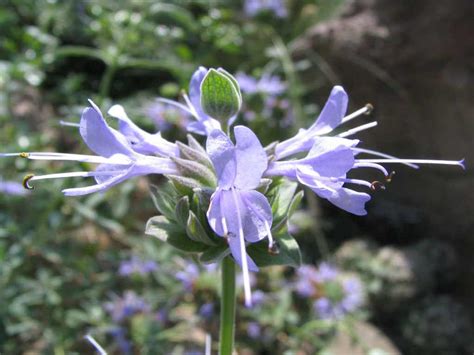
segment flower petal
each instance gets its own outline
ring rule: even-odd
[[[248,128],[244,126],[236,126],[234,129],[236,143],[235,152],[236,161],[237,165],[234,186],[242,190],[250,190],[256,188],[259,184],[262,176],[268,165],[267,156],[260,142],[255,134]]]
[[[117,118],[119,121],[119,130],[127,139],[133,150],[142,154],[159,154],[163,156],[178,156],[178,149],[176,144],[172,143],[161,137],[160,132],[153,134],[148,133],[139,127],[130,119],[121,105],[114,105],[109,109],[108,114],[113,117]]]
[[[246,240],[252,242],[257,242],[267,236],[267,228],[266,230],[265,222],[271,227],[273,219],[271,207],[266,197],[258,191],[240,191],[239,194],[242,201],[245,207],[243,220],[244,234]]]
[[[218,179],[218,186],[222,189],[227,189],[233,186],[236,175],[236,168],[237,164],[236,160],[235,147],[227,135],[223,132],[219,130],[214,130],[208,136],[206,144],[206,150],[215,168]]]
[[[120,133],[108,126],[98,107],[90,100],[91,107],[85,108],[81,116],[80,127],[80,133],[83,139],[90,149],[95,152],[95,153],[104,157],[109,157],[115,154],[123,154],[129,156],[133,156],[134,152],[129,146],[125,137]]]
[[[348,96],[344,89],[340,86],[334,86],[327,101],[315,123],[308,129],[308,133],[310,132],[314,134],[322,135],[330,132],[339,125],[344,117],[347,110],[348,102]]]
[[[135,175],[130,174],[132,173],[133,166],[125,170],[120,171],[122,172],[117,171],[117,175],[109,175],[109,178],[105,180],[101,180],[101,183],[85,187],[65,189],[61,191],[67,196],[79,196],[97,192],[101,192],[105,191],[113,186],[118,184]],[[105,169],[105,166],[102,168]]]
[[[365,207],[365,203],[371,199],[370,194],[358,192],[350,189],[344,188],[339,188],[328,200],[336,206],[348,212],[352,213],[356,215],[362,216],[367,214]]]
[[[192,76],[190,83],[189,90],[189,94],[190,100],[195,110],[198,115],[198,119],[201,121],[209,117],[203,111],[201,107],[200,101],[201,91],[201,84],[204,78],[208,71],[206,68],[201,66],[196,70]]]

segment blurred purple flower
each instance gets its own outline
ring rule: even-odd
[[[170,129],[173,124],[182,129],[186,127],[192,120],[192,115],[189,113],[176,107],[176,106],[159,101],[160,100],[156,100],[148,106],[145,110],[146,115],[153,121],[157,129],[163,131]]]
[[[201,317],[207,320],[209,320],[213,317],[214,313],[214,309],[215,307],[213,303],[209,302],[204,304],[199,308],[198,313]]]
[[[151,272],[156,271],[158,267],[155,261],[149,260],[142,260],[136,256],[132,256],[131,260],[122,261],[119,268],[119,275],[124,276],[129,276],[133,274],[144,275]]]
[[[249,322],[247,325],[247,334],[250,338],[255,339],[259,338],[261,334],[261,326],[256,322]]]
[[[239,84],[241,91],[246,94],[253,94],[260,93],[265,94],[271,96],[276,96],[281,94],[286,90],[286,86],[281,80],[278,76],[267,74],[265,74],[258,80],[253,77],[242,72],[238,72],[235,77]]]
[[[252,17],[258,14],[263,11],[270,11],[274,13],[278,17],[283,18],[288,16],[288,12],[286,8],[283,0],[245,0],[244,7],[244,11],[247,15]]]
[[[361,282],[355,277],[346,278],[339,272],[337,268],[327,263],[321,263],[318,268],[311,266],[303,266],[298,269],[297,274],[298,279],[295,286],[298,294],[307,298],[313,299],[313,307],[315,312],[323,319],[338,319],[356,310],[362,305],[364,297],[363,288]]]
[[[132,354],[132,345],[130,341],[127,337],[127,332],[125,328],[121,327],[112,328],[109,332],[112,336],[115,342],[120,350],[120,353],[126,355]]]
[[[176,279],[178,279],[182,284],[184,288],[187,292],[191,292],[193,289],[195,281],[198,279],[200,272],[199,268],[195,263],[189,262],[185,264],[184,270],[178,271],[175,275]]]
[[[147,313],[151,311],[151,306],[142,298],[136,295],[135,291],[126,291],[123,297],[117,297],[111,302],[105,303],[105,308],[109,313],[113,320],[118,323],[138,313]]]
[[[29,192],[23,186],[23,185],[17,182],[11,181],[3,181],[0,177],[0,194],[3,194],[15,196],[23,196],[27,194]]]

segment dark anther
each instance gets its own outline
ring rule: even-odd
[[[29,185],[29,181],[34,177],[34,174],[27,174],[23,179],[23,180],[22,184],[25,189],[29,190],[33,190],[34,188],[34,187]]]
[[[382,182],[378,181],[373,181],[371,184],[371,190],[375,191],[378,188],[382,190],[385,190],[385,186]]]
[[[392,179],[395,174],[395,171],[393,171],[385,178],[387,179],[385,179],[387,183],[390,183]]]
[[[272,245],[269,245],[268,252],[272,255],[278,255],[280,252],[280,246],[278,242],[276,241],[274,241]]]

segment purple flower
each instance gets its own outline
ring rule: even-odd
[[[253,77],[241,72],[236,74],[236,80],[238,81],[240,88],[243,93],[249,94],[253,94],[260,93],[272,96],[277,96],[284,92],[286,88],[286,86],[281,80],[278,76],[271,75],[269,74],[265,74],[258,80]]]
[[[282,18],[288,16],[288,12],[284,4],[284,0],[245,0],[244,6],[244,10],[247,15],[252,17],[263,11],[271,11],[278,17]]]
[[[260,325],[256,322],[249,322],[247,325],[247,333],[250,338],[255,339],[259,338],[261,334],[261,329]]]
[[[184,269],[185,270],[178,271],[175,275],[176,278],[182,283],[184,288],[187,292],[191,292],[194,286],[195,281],[199,278],[200,271],[197,265],[193,263],[187,263]]]
[[[380,163],[401,163],[416,168],[418,163],[453,165],[457,165],[464,168],[463,161],[401,159],[382,153],[366,149],[358,148],[359,141],[345,138],[358,132],[375,126],[377,122],[371,122],[330,137],[324,135],[329,134],[340,125],[349,121],[362,114],[367,113],[372,109],[369,105],[345,117],[348,103],[348,96],[341,86],[334,87],[328,100],[315,123],[309,129],[302,129],[293,137],[278,144],[275,149],[275,157],[265,173],[266,177],[284,176],[309,187],[320,197],[326,199],[336,206],[355,215],[366,215],[365,203],[371,199],[369,194],[352,190],[344,186],[348,184],[363,186],[373,190],[378,186],[384,188],[384,184],[378,181],[371,182],[359,179],[352,179],[347,177],[348,171],[358,168],[371,168],[382,172],[388,183],[392,176]],[[383,157],[383,159],[360,159],[356,156],[362,153]],[[305,157],[299,159],[283,160],[299,153],[306,153]]]
[[[142,298],[136,295],[136,293],[132,291],[126,291],[123,297],[118,297],[113,301],[106,304],[105,307],[114,321],[118,323],[139,313],[147,313],[151,311],[151,306]]]
[[[249,269],[256,272],[258,268],[246,252],[245,242],[255,243],[266,237],[272,242],[270,228],[272,224],[272,213],[271,208],[265,196],[254,190],[259,184],[263,173],[267,167],[267,156],[259,140],[251,130],[243,126],[236,126],[234,130],[236,145],[220,130],[213,130],[208,137],[206,149],[214,166],[218,179],[218,187],[211,197],[211,201],[207,215],[210,226],[216,234],[227,239],[232,254],[237,263],[242,266],[246,304],[251,305],[250,292]]]
[[[157,99],[158,102],[162,102],[176,107],[181,109],[186,113],[193,117],[196,121],[190,122],[187,126],[187,131],[202,135],[207,135],[212,131],[216,129],[220,130],[221,128],[219,121],[211,117],[204,112],[201,106],[201,84],[209,69],[201,66],[194,73],[191,79],[189,87],[189,96],[185,94],[183,96],[187,105],[184,105],[172,100],[161,98]],[[229,125],[234,121],[236,117],[234,117],[229,120]]]
[[[28,175],[24,181],[24,186],[29,188],[29,182],[38,180],[73,177],[94,177],[97,184],[85,187],[65,189],[63,193],[68,196],[78,196],[106,190],[115,185],[135,176],[154,174],[179,174],[176,166],[169,158],[144,155],[134,150],[129,140],[132,134],[138,134],[138,130],[132,127],[132,122],[128,122],[126,117],[121,116],[125,123],[122,127],[122,131],[127,132],[127,136],[109,126],[96,105],[90,100],[91,107],[86,108],[83,112],[80,123],[80,134],[87,145],[96,155],[84,155],[76,154],[35,152],[25,153],[12,153],[0,154],[0,157],[19,156],[35,160],[55,160],[74,161],[99,164],[95,171],[86,171],[44,175],[40,176]],[[163,151],[169,148],[164,142]],[[115,109],[115,113],[121,110]]]
[[[122,261],[119,268],[119,274],[122,276],[129,276],[133,274],[144,275],[157,270],[157,265],[155,261],[149,260],[142,260],[135,256],[133,256],[130,260]]]
[[[200,307],[198,312],[201,317],[207,320],[209,320],[213,317],[214,313],[214,308],[215,308],[213,303],[205,303]]]
[[[114,105],[109,109],[108,114],[113,117],[119,120],[119,131],[125,136],[129,143],[129,144],[134,151],[141,154],[156,154],[164,157],[168,157],[172,156],[175,157],[179,155],[179,152],[176,144],[170,142],[161,137],[161,133],[159,132],[152,134],[145,131],[140,128],[130,119],[121,105]]]
[[[23,196],[27,194],[28,192],[20,183],[11,181],[4,181],[0,179],[0,193],[3,194],[14,196]]]
[[[313,307],[318,316],[324,319],[338,319],[358,309],[363,304],[363,288],[361,282],[355,277],[346,278],[333,266],[327,263],[321,263],[318,268],[311,266],[303,266],[298,269],[297,273],[296,292],[303,297],[313,299]]]
[[[158,129],[163,131],[169,129],[173,123],[174,124],[183,129],[191,122],[192,118],[191,114],[186,111],[180,109],[173,105],[167,104],[156,100],[147,107],[145,111],[147,116],[151,118],[157,128]]]
[[[121,354],[128,355],[128,354],[132,354],[132,345],[130,341],[127,337],[127,330],[122,327],[118,327],[114,328],[109,331],[118,347],[120,350]]]

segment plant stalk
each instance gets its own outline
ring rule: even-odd
[[[233,260],[230,257],[226,257],[222,262],[221,278],[221,306],[220,329],[220,338],[219,355],[232,355],[234,346],[235,320],[236,298],[235,264]]]

